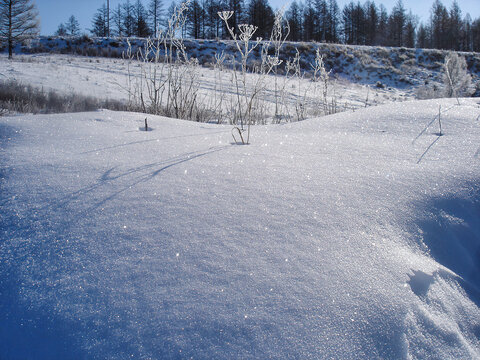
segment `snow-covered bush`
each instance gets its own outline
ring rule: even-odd
[[[460,57],[456,52],[449,52],[445,58],[444,63],[444,73],[443,80],[445,88],[444,93],[445,97],[459,97],[470,96],[474,91],[472,84],[472,79],[467,69],[467,65],[464,57]]]
[[[470,96],[474,93],[475,89],[472,83],[472,78],[468,71],[466,61],[464,57],[460,56],[455,52],[450,52],[444,57],[443,68],[443,84],[437,83],[426,83],[417,89],[416,94],[418,99],[429,99],[445,97],[457,97],[455,98]],[[436,51],[433,55],[439,55]]]

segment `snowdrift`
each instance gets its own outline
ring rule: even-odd
[[[464,98],[459,106],[451,100],[396,103],[292,124],[253,127],[250,146],[232,145],[231,128],[149,116],[152,131],[140,131],[145,115],[104,111],[76,114],[0,117],[1,168],[0,309],[0,355],[1,359],[124,358],[210,358],[471,359],[480,357],[480,147],[480,103]],[[443,137],[437,127],[440,104]]]

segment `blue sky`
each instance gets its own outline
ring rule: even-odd
[[[91,21],[97,9],[102,6],[105,0],[34,0],[39,10],[41,21],[41,33],[45,35],[49,35],[54,33],[60,23],[65,22],[72,14],[77,18],[81,26],[82,32],[87,32],[91,25]],[[411,9],[413,13],[419,16],[422,21],[428,20],[430,10],[433,0],[426,1],[412,0],[404,0],[404,5],[407,10]],[[473,19],[480,17],[480,0],[457,0],[464,14],[469,13]],[[384,4],[389,12],[396,2],[396,0],[389,0],[387,1],[375,1],[377,5]],[[278,0],[269,0],[272,7],[276,8],[288,3],[288,1]],[[115,7],[125,0],[110,0],[110,6]],[[443,4],[449,8],[454,0],[443,0]],[[337,0],[341,8],[350,0]],[[145,6],[149,1],[143,0]],[[170,4],[169,0],[167,4],[166,7]],[[365,1],[361,0],[361,4]]]

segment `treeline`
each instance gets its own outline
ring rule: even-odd
[[[397,2],[389,14],[383,4],[377,6],[375,2],[367,0],[363,3],[350,1],[343,9],[339,9],[335,0],[307,0],[303,3],[298,3],[294,0],[287,12],[286,16],[290,24],[292,40],[338,42],[355,45],[374,45],[383,46],[432,48],[462,51],[480,51],[480,17],[473,22],[469,14],[463,15],[458,4],[455,0],[449,10],[439,0],[435,0],[432,6],[430,20],[425,24],[420,22],[417,16],[406,10],[401,0]]]
[[[389,13],[383,4],[378,5],[373,1],[368,0],[363,3],[353,1],[340,8],[336,0],[294,0],[284,14],[290,28],[289,41],[311,41],[365,45],[431,48],[462,51],[480,51],[480,18],[473,20],[468,13],[464,16],[456,0],[448,10],[440,0],[435,0],[431,9],[431,16],[427,23],[421,23],[418,17],[404,7],[402,0],[398,1]],[[229,39],[229,33],[218,15],[218,11],[233,10],[235,14],[228,20],[233,29],[244,22],[258,27],[255,37],[269,38],[276,14],[267,0],[191,0],[188,4],[188,14],[182,35],[198,39]],[[146,37],[155,36],[160,30],[168,27],[168,20],[178,4],[174,2],[165,10],[162,0],[150,0],[146,8],[141,0],[133,2],[127,0],[113,9],[108,9],[105,4],[97,11],[92,21],[91,33],[97,36],[131,36]]]

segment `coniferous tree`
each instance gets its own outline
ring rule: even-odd
[[[80,28],[78,20],[76,19],[74,15],[71,15],[65,25],[67,32],[68,35],[73,36],[78,36],[80,33]]]
[[[105,4],[103,4],[97,11],[92,21],[92,29],[89,31],[95,36],[104,37],[108,36],[108,20],[107,22],[108,15],[107,8]]]
[[[219,38],[221,34],[221,30],[223,27],[222,21],[218,15],[218,13],[222,8],[218,0],[206,0],[205,5],[204,11],[206,19],[206,36],[210,38]]]
[[[123,14],[123,9],[122,7],[119,3],[117,7],[112,14],[113,32],[115,35],[120,37],[124,35],[125,33],[124,29]]]
[[[204,24],[205,30],[204,28],[206,38],[212,39],[218,37],[215,30],[216,18],[220,19],[218,16],[217,12],[221,10],[216,7],[216,1],[212,0],[204,0],[204,11],[205,19]]]
[[[329,0],[328,6],[329,12],[329,36],[326,40],[333,42],[338,42],[339,40],[338,30],[339,24],[339,14],[340,12],[338,4],[336,0]]]
[[[480,27],[479,20],[472,21],[468,14],[462,20],[462,12],[456,0],[448,11],[439,0],[434,0],[429,24],[419,24],[418,18],[411,13],[407,14],[402,0],[398,0],[389,15],[383,3],[377,6],[374,0],[367,0],[362,4],[356,0],[352,0],[340,11],[337,0],[294,0],[285,14],[290,27],[289,41],[318,41],[335,42],[342,41],[348,44],[371,45],[382,45],[446,49],[471,51],[480,49],[479,39]],[[187,35],[196,38],[213,38],[229,36],[217,12],[224,10],[234,11],[234,15],[228,21],[230,26],[237,29],[240,23],[249,23],[258,27],[254,37],[268,38],[273,24],[274,14],[267,0],[250,0],[246,7],[243,0],[192,0],[187,16],[188,20],[182,32],[182,36]],[[134,0],[134,5],[128,0],[114,10],[112,16],[112,29],[116,36],[134,36],[145,37],[158,34],[164,16],[162,7],[165,0],[149,0],[147,12],[143,6],[142,0]],[[104,4],[97,11],[93,19],[91,32],[98,36],[108,36],[108,11]],[[79,34],[79,28],[75,17],[59,27],[56,34]],[[175,6],[174,1],[167,12],[171,15]]]
[[[379,45],[383,46],[387,45],[388,41],[387,33],[388,25],[388,19],[389,17],[386,9],[384,5],[380,3],[379,10],[379,16],[376,36],[375,37],[375,45]]]
[[[269,38],[273,24],[274,20],[274,13],[267,0],[251,0],[248,7],[248,17],[249,23],[259,28],[254,35],[257,37],[265,38]]]
[[[473,51],[480,52],[480,18],[477,18],[472,24],[472,47]]]
[[[444,5],[438,0],[435,1],[432,7],[430,20],[431,34],[432,47],[439,49],[446,49],[447,47],[449,17],[448,12]]]
[[[150,29],[148,25],[147,16],[148,16],[146,11],[141,0],[137,0],[133,8],[134,12],[134,32],[136,36],[141,37],[148,37],[151,33]]]
[[[37,35],[39,31],[38,13],[34,4],[29,0],[0,0],[0,39],[7,42],[9,57],[10,60],[13,55],[13,47],[15,43]]]
[[[149,16],[151,20],[151,29],[154,36],[157,37],[159,32],[160,26],[162,24],[163,20],[163,1],[161,0],[150,0],[149,6],[148,8],[149,12]]]
[[[461,10],[456,0],[454,0],[451,7],[449,15],[448,34],[447,45],[449,50],[464,50],[461,45],[461,39],[463,28],[463,24]]]
[[[416,47],[426,49],[424,48],[429,48],[430,46],[429,30],[425,25],[421,24],[418,29],[416,36]]]
[[[124,35],[128,37],[134,36],[136,32],[135,25],[135,19],[134,14],[135,10],[133,5],[130,2],[130,0],[128,0],[123,4],[122,15],[122,24],[124,32]]]
[[[176,1],[175,0],[171,2],[170,5],[167,10],[167,18],[170,19],[175,12],[177,5]]]
[[[55,33],[56,36],[67,36],[67,30],[65,26],[65,24],[61,23],[58,27]]]
[[[377,7],[373,1],[367,1],[365,4],[365,19],[366,23],[365,28],[366,28],[365,35],[366,33],[365,39],[366,37],[365,45],[373,45],[375,44],[378,28],[379,16]]]
[[[405,26],[404,31],[404,35],[403,46],[410,48],[414,48],[416,44],[416,30],[418,22],[418,18],[410,11],[406,18]]]
[[[406,21],[406,15],[402,0],[398,0],[393,9],[391,14],[389,18],[388,27],[388,31],[390,39],[390,45],[395,46],[404,46],[405,41],[404,40],[405,29]]]
[[[466,51],[473,51],[472,45],[473,41],[472,36],[472,20],[469,14],[467,13],[464,19],[463,24],[463,33],[460,40],[462,45],[462,49]]]
[[[355,3],[352,1],[344,7],[343,14],[344,35],[344,39],[345,43],[350,44],[365,44],[365,29],[366,31],[365,23],[365,11],[360,2]]]
[[[200,39],[202,32],[202,18],[204,17],[203,10],[198,0],[194,0],[190,4],[189,9],[187,13],[188,33],[189,36],[195,39]]]
[[[358,1],[357,4],[354,6],[353,17],[354,36],[355,42],[353,43],[364,45],[366,37],[366,22],[365,20],[366,16],[365,11],[362,5]]]
[[[328,19],[329,15],[327,1],[325,0],[314,0],[315,8],[315,20],[316,18],[315,24],[314,39],[317,41],[326,41],[327,35]]]
[[[296,0],[294,0],[285,15],[290,27],[289,40],[293,41],[297,41],[301,40],[302,25],[301,14],[301,10]]]
[[[110,0],[106,0],[107,5],[106,8],[106,14],[107,32],[107,36],[110,37],[111,33],[111,29],[110,22],[111,18],[110,13]]]
[[[207,0],[200,0],[200,5],[202,10],[201,15],[202,13],[201,20],[201,35],[200,35],[202,39],[205,39],[207,35],[206,36],[207,30],[207,17],[206,12],[207,4]]]
[[[312,0],[306,0],[306,2],[304,6],[303,17],[303,40],[306,41],[310,41],[314,39],[315,34],[315,30],[316,16],[315,11]]]
[[[354,35],[353,18],[354,4],[355,3],[351,2],[350,3],[346,5],[343,9],[342,14],[343,36],[344,43],[349,44],[353,44],[354,42]]]

